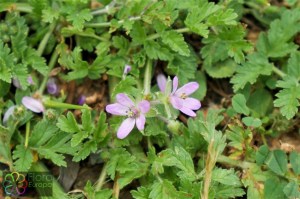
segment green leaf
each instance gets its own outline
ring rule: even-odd
[[[247,126],[256,127],[256,128],[262,125],[262,123],[260,119],[258,118],[248,117],[244,117],[242,120],[245,125]]]
[[[59,11],[50,7],[46,7],[48,8],[42,10],[42,21],[48,23],[52,23],[53,21],[58,19],[60,14]]]
[[[81,118],[82,122],[82,126],[85,131],[89,133],[91,133],[91,131],[93,128],[93,122],[91,116],[91,110],[84,109],[83,111],[82,109],[82,116]]]
[[[11,71],[14,78],[15,78],[19,81],[22,88],[22,89],[26,89],[29,84],[27,78],[28,80],[28,76],[27,67],[25,65],[17,64],[12,68],[12,70]]]
[[[92,140],[90,141],[89,141],[83,144],[82,148],[80,149],[79,150],[77,154],[75,154],[74,158],[73,156],[73,161],[78,162],[85,159],[87,157],[92,153],[96,152],[97,148],[97,144],[96,141]]]
[[[189,195],[187,193],[180,191],[176,190],[176,189],[170,181],[166,180],[163,180],[159,182],[155,182],[151,187],[152,190],[151,191],[149,195],[149,198],[152,199],[166,199],[166,198],[170,199],[187,198]]]
[[[136,96],[138,93],[139,92],[136,87],[137,82],[136,79],[130,76],[127,76],[125,79],[120,81],[115,87],[112,93],[112,99],[114,99],[117,94],[120,93],[126,93],[133,96]]]
[[[230,82],[234,84],[233,87],[236,93],[239,89],[243,89],[247,83],[248,83],[252,84],[256,82],[258,77],[261,75],[269,75],[271,74],[273,65],[269,63],[267,58],[263,55],[258,53],[254,53],[248,56],[248,61],[243,64],[244,65],[239,67],[238,66],[236,75],[232,78]]]
[[[283,152],[285,151],[279,150],[275,150],[271,152],[265,162],[268,167],[274,172],[279,175],[285,175],[285,174],[287,171],[287,155]]]
[[[161,155],[162,156],[166,156],[170,157],[163,163],[168,166],[174,166],[180,169],[182,171],[180,171],[176,174],[181,178],[185,179],[189,179],[191,181],[195,180],[197,177],[196,173],[195,173],[193,161],[190,155],[184,148],[180,147],[175,147],[175,149],[174,150],[168,149],[162,152]]]
[[[231,185],[229,186],[234,187],[241,186],[242,185],[238,176],[235,174],[233,169],[227,170],[228,169],[215,168],[212,173],[212,180],[220,183],[226,185]]]
[[[112,149],[109,154],[109,160],[107,164],[107,172],[109,176],[113,179],[115,178],[115,174],[117,171],[121,173],[126,173],[124,172],[129,171],[132,169],[132,165],[136,158],[133,156],[123,148],[115,148],[117,149]]]
[[[59,154],[53,151],[53,149],[40,148],[36,151],[42,156],[45,156],[43,157],[52,161],[52,162],[58,166],[62,166],[66,167],[67,165],[66,161],[64,159],[66,158],[61,154]]]
[[[170,48],[176,52],[177,52],[181,55],[185,56],[189,56],[190,55],[190,51],[188,46],[184,39],[183,35],[180,33],[175,32],[177,31],[171,30],[170,31],[166,31],[162,33],[161,38],[162,36],[162,42],[169,46]]]
[[[240,94],[236,94],[232,99],[232,105],[235,111],[239,113],[241,113],[245,115],[249,115],[250,111],[246,104],[246,100],[244,96],[245,95]]]
[[[217,11],[219,7],[215,5],[213,4],[215,3],[209,3],[205,2],[199,6],[193,8],[189,11],[185,21],[186,26],[192,31],[206,38],[208,37],[209,30],[207,25],[203,23],[204,19],[211,14]]]
[[[33,147],[33,146],[37,147],[38,146],[44,145],[58,130],[58,129],[55,125],[50,122],[46,120],[41,120],[43,121],[38,122],[34,127],[29,138],[29,145]]]
[[[89,9],[83,9],[79,11],[69,12],[71,13],[67,16],[67,20],[71,22],[76,29],[81,30],[82,30],[86,21],[90,21],[93,17]]]
[[[48,68],[46,64],[46,60],[42,57],[37,54],[37,51],[32,48],[27,48],[25,55],[24,62],[25,63],[31,66],[31,67],[39,72],[44,75],[44,76],[48,74]]]
[[[142,44],[146,41],[147,35],[146,37],[145,29],[141,23],[137,22],[135,23],[134,23],[132,31],[130,33],[131,38],[132,36],[133,42],[133,43]]]
[[[12,61],[14,57],[13,54],[10,53],[10,50],[6,44],[5,47],[2,41],[0,41],[0,80],[2,80],[8,83],[11,83],[11,79],[12,77],[11,72],[11,68],[13,68],[13,63]]]
[[[238,16],[234,11],[233,9],[220,9],[219,12],[214,13],[214,14],[209,16],[207,20],[207,24],[212,25],[235,25],[237,24],[236,19]]]
[[[134,190],[130,192],[132,195],[134,199],[149,199],[149,195],[151,190],[145,187],[141,186],[136,189],[138,190]]]
[[[255,158],[257,165],[261,166],[265,162],[268,157],[270,152],[268,146],[264,145],[262,145],[258,150],[256,153],[256,157]]]
[[[15,160],[14,164],[14,168],[19,172],[27,172],[30,168],[32,164],[33,160],[33,156],[30,149],[25,147],[24,145],[17,145],[15,150],[13,152],[13,159]]]
[[[283,191],[285,195],[289,198],[298,198],[300,197],[299,186],[297,182],[293,181],[291,182],[290,182],[284,187]]]
[[[85,131],[80,131],[75,134],[73,134],[71,141],[71,146],[74,147],[80,144],[83,140],[84,139],[88,137],[89,133]]]
[[[153,41],[149,40],[151,41],[146,41],[144,44],[144,46],[147,56],[152,59],[158,59],[168,61],[166,60],[170,60],[174,57],[173,56],[169,51],[168,49],[158,44],[157,42]]]
[[[211,77],[216,78],[224,78],[231,77],[234,73],[236,70],[237,65],[232,59],[228,59],[224,61],[216,62],[215,64],[211,65],[205,65],[205,69],[206,71]]]
[[[80,129],[77,123],[73,114],[71,113],[73,112],[68,112],[66,117],[63,115],[58,118],[57,127],[59,127],[60,130],[70,133],[80,132]]]
[[[224,61],[230,57],[232,57],[236,63],[240,63],[245,60],[244,53],[249,51],[252,49],[252,45],[244,39],[246,33],[244,28],[240,25],[236,26],[224,27],[217,30],[218,34],[211,33],[209,36],[202,41],[205,45],[201,50],[201,54],[204,60],[204,67],[213,67],[215,63]]]
[[[283,191],[285,184],[279,181],[278,179],[271,178],[267,180],[266,179],[264,186],[264,198],[266,199],[283,198],[281,199],[285,198],[284,195]]]
[[[192,53],[191,51],[191,55],[188,57],[183,56],[179,55],[175,56],[173,60],[169,62],[168,66],[167,64],[167,69],[171,71],[172,73],[177,75],[177,76],[180,81],[179,83],[182,85],[188,82],[188,80],[196,78],[195,77],[195,76],[197,68],[197,58],[193,51]]]
[[[291,152],[289,157],[291,165],[293,170],[296,175],[300,175],[300,154],[294,151],[292,152]]]
[[[238,126],[234,125],[230,125],[228,126],[230,130],[226,130],[227,139],[230,140],[229,145],[241,151],[243,151],[245,147],[246,143],[247,145],[248,140],[250,140],[252,136],[252,134],[248,129],[244,129]]]
[[[108,124],[106,122],[106,116],[105,112],[102,111],[99,116],[98,122],[95,129],[94,130],[93,134],[94,138],[97,142],[101,142],[105,137],[107,132],[106,131],[108,127]]]
[[[273,102],[275,107],[280,107],[280,111],[284,117],[285,116],[287,119],[291,119],[298,111],[299,102],[300,96],[300,87],[298,81],[294,77],[288,76],[283,79],[284,80],[279,80],[277,83],[277,87],[284,88],[278,92],[276,95],[277,99]]]
[[[300,52],[298,51],[293,53],[292,52],[290,59],[288,61],[288,66],[287,68],[289,77],[290,76],[292,76],[299,80],[300,80]]]
[[[9,92],[10,88],[11,85],[8,83],[4,81],[0,80],[0,97],[3,97]]]
[[[247,106],[253,111],[258,114],[258,116],[262,117],[264,116],[272,110],[273,106],[273,99],[271,93],[267,90],[263,88],[259,89],[258,89],[252,93],[250,95],[247,101]]]
[[[271,23],[270,28],[267,35],[263,33],[260,34],[257,46],[258,51],[265,54],[269,57],[283,57],[290,53],[291,53],[297,50],[298,46],[291,42],[292,38],[300,31],[299,21],[300,19],[299,8],[285,11],[282,14],[280,19],[276,19]]]

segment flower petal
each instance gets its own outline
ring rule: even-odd
[[[16,107],[14,104],[13,106],[12,106],[8,109],[7,110],[4,115],[3,120],[3,124],[6,124],[8,120],[10,117],[11,116],[12,116]]]
[[[109,114],[110,113],[114,115],[118,115],[125,116],[127,115],[127,110],[128,112],[129,108],[125,106],[118,103],[113,103],[115,104],[110,104],[106,106],[106,110]]]
[[[178,78],[176,75],[173,79],[173,89],[172,93],[175,93],[178,87]]]
[[[137,118],[136,119],[136,125],[139,131],[140,129],[140,131],[144,130],[145,123],[146,119],[144,115],[143,114],[139,114],[141,115]]]
[[[179,109],[183,107],[184,101],[184,100],[176,96],[170,96],[170,102],[174,108],[179,110]]]
[[[118,103],[127,107],[133,107],[134,105],[133,101],[125,94],[124,93],[120,93],[116,95],[116,99]]]
[[[192,82],[188,83],[184,85],[180,88],[177,90],[175,94],[178,96],[181,96],[182,94],[189,95],[193,93],[199,88],[199,84],[196,82]]]
[[[146,113],[150,110],[150,103],[146,100],[141,100],[143,101],[139,102],[138,107],[140,109],[141,113],[145,114]]]
[[[200,101],[194,98],[188,98],[184,99],[184,104],[182,105],[190,109],[194,110],[198,110],[201,106],[201,105]]]
[[[180,111],[189,116],[194,117],[196,116],[196,113],[190,109],[186,107],[183,106],[180,110],[179,108]]]
[[[159,88],[161,92],[165,92],[166,85],[167,81],[167,79],[163,74],[159,74],[158,76],[157,74],[157,83]]]
[[[26,96],[22,98],[22,104],[28,109],[34,112],[39,113],[44,112],[45,110],[45,109],[41,101],[38,100],[31,97]]]
[[[132,130],[134,127],[135,123],[135,119],[131,118],[126,118],[128,119],[124,120],[119,128],[117,133],[117,137],[120,139],[124,139]]]

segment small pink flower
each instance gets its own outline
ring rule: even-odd
[[[194,110],[198,110],[201,106],[201,104],[199,100],[194,98],[189,97],[189,95],[193,93],[199,88],[199,84],[196,82],[190,82],[182,86],[181,88],[177,89],[178,87],[178,79],[176,75],[173,79],[173,88],[172,93],[169,94],[169,100],[172,105],[174,108],[179,110],[185,114],[189,116],[193,117],[197,116]],[[162,92],[165,92],[166,82],[166,78],[160,77],[158,75],[157,79],[159,87]]]
[[[41,101],[40,101],[36,99],[31,97],[26,96],[22,98],[22,103],[25,107],[33,112],[38,113],[44,112],[45,110],[44,106]]]
[[[124,120],[118,130],[117,135],[118,139],[123,139],[128,136],[128,135],[132,130],[136,124],[137,128],[141,131],[144,129],[145,123],[146,120],[145,115],[150,109],[150,104],[148,101],[144,100],[140,101],[137,105],[125,94],[121,93],[116,95],[117,103],[111,104],[106,106],[106,111],[114,115],[127,116],[127,119]]]

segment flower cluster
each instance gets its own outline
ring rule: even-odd
[[[133,129],[136,124],[138,130],[142,131],[144,128],[146,120],[146,115],[149,110],[152,103],[146,100],[142,100],[139,102],[133,102],[125,93],[121,93],[116,95],[116,99],[117,103],[106,105],[106,111],[114,115],[125,116],[127,117],[122,123],[117,132],[117,136],[119,139],[123,139],[128,136]],[[196,82],[189,82],[178,89],[178,79],[176,75],[173,80],[168,82],[167,78],[161,74],[157,76],[157,80],[158,86],[168,104],[171,104],[173,108],[177,109],[188,116],[194,117],[197,115],[194,111],[198,110],[202,106],[199,100],[194,98],[188,97],[193,93],[199,88],[199,84]],[[168,83],[173,85],[172,90],[166,88]]]

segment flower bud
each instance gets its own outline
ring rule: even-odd
[[[178,134],[180,127],[180,122],[174,120],[170,120],[167,126],[167,127],[172,133],[177,134]]]
[[[126,75],[131,71],[131,66],[129,65],[125,65],[124,69],[123,74]]]
[[[47,83],[47,89],[48,93],[54,95],[58,93],[58,87],[56,83],[54,78],[50,78]]]

